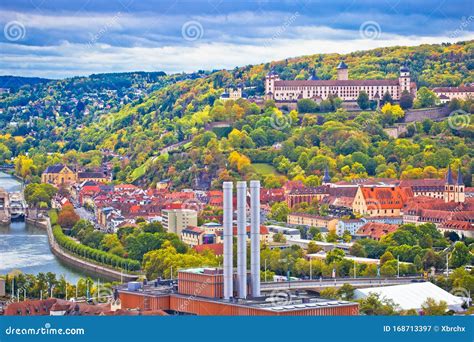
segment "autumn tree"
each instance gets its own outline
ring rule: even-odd
[[[68,204],[63,206],[58,215],[58,224],[64,229],[71,229],[80,219],[80,217],[75,213],[74,208],[72,205]]]

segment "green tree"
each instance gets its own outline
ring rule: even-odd
[[[361,109],[364,110],[368,108],[369,108],[370,104],[369,98],[367,93],[365,91],[361,91],[358,96],[357,101],[358,104]]]
[[[310,99],[300,99],[302,100],[298,100],[297,105],[298,112],[302,114],[307,113],[312,113],[316,112],[318,107],[317,103]]]
[[[386,251],[380,258],[380,264],[382,265],[391,260],[393,260],[395,259],[392,253],[388,251]]]
[[[346,300],[353,300],[355,292],[355,287],[350,284],[344,284],[339,288],[338,293],[339,297]]]
[[[271,219],[281,222],[285,222],[287,221],[287,217],[290,211],[286,202],[277,202],[272,205],[270,215],[269,215]]]
[[[420,87],[422,88],[418,89],[416,99],[414,104],[416,108],[420,108],[431,107],[438,103],[438,98],[436,94],[432,91],[426,87]]]
[[[381,299],[379,295],[375,293],[371,293],[370,295],[360,300],[359,301],[360,309],[360,313],[366,315],[377,315],[375,316],[384,315],[395,315],[397,311],[397,307],[395,303],[391,300],[385,298]]]
[[[325,260],[326,264],[331,264],[331,263],[340,261],[344,259],[345,255],[344,251],[338,248],[334,248],[334,249],[330,251],[326,254],[326,258]]]
[[[404,90],[401,95],[399,103],[400,103],[400,107],[404,110],[409,109],[413,107],[413,96],[406,90]]]
[[[429,297],[426,300],[422,305],[421,307],[425,316],[439,316],[446,315],[447,310],[448,312],[448,307],[446,302],[442,300],[439,301],[439,302],[434,299]]]
[[[460,267],[469,263],[471,259],[469,249],[463,242],[459,241],[454,244],[454,246],[453,250],[449,259],[450,263],[451,266],[455,268]]]

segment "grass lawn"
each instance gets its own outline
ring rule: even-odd
[[[272,174],[276,175],[280,174],[278,172],[272,165],[264,163],[256,163],[252,164],[252,167],[255,172],[260,175],[265,175]]]

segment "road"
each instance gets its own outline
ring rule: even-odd
[[[81,206],[75,208],[75,211],[79,216],[82,219],[88,220],[90,222],[94,225],[95,229],[101,230],[105,230],[101,227],[100,227],[93,213],[90,212],[83,207],[79,207]]]
[[[356,287],[371,287],[406,284],[423,280],[423,278],[419,276],[413,277],[387,278],[344,278],[313,280],[300,280],[288,282],[270,282],[262,283],[261,286],[262,291],[268,291],[290,289],[314,289],[332,287],[339,287],[345,284],[350,284]]]

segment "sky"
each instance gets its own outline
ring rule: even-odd
[[[378,1],[304,0],[283,1],[271,0],[197,0],[177,1],[149,0],[0,0],[0,75],[12,75],[57,78],[87,75],[93,73],[139,71],[191,72],[201,70],[229,69],[240,66],[317,53],[344,53],[387,46],[450,42],[474,39],[474,2],[445,0]]]

